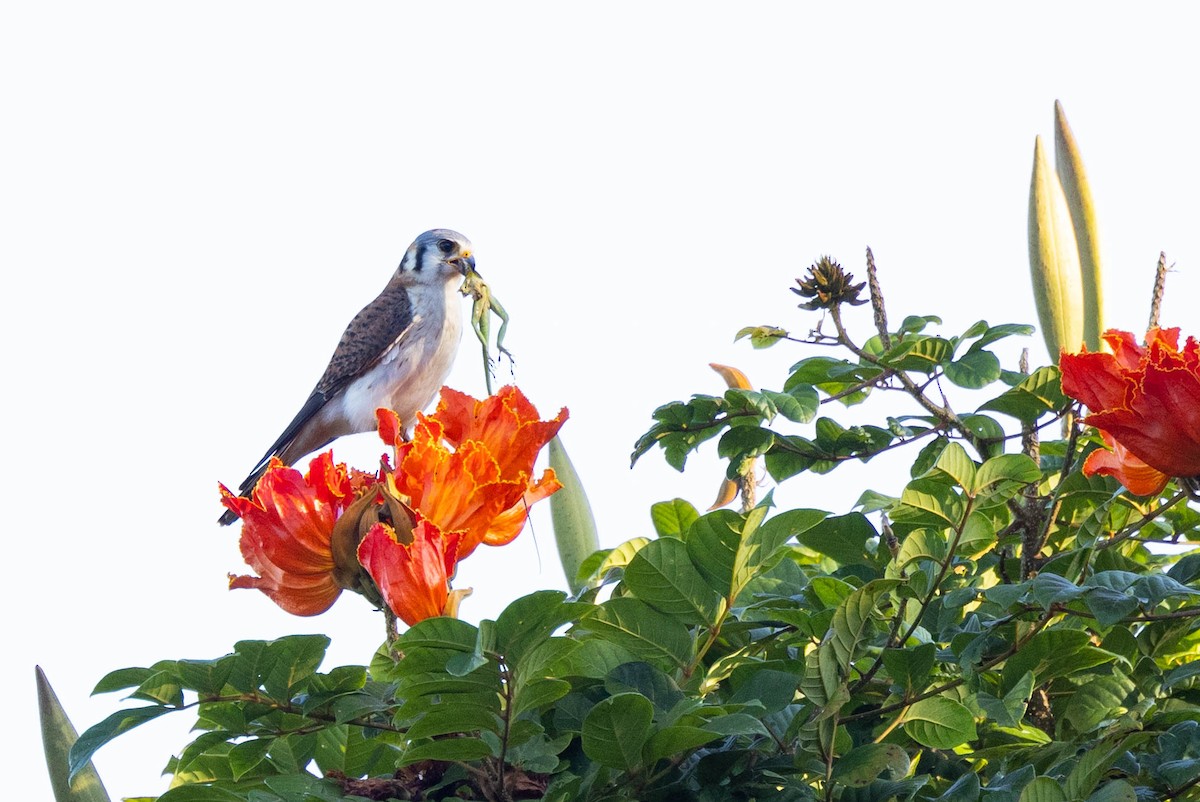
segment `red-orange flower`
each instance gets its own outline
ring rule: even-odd
[[[376,584],[389,608],[410,626],[424,619],[441,615],[446,611],[449,594],[449,579],[454,573],[458,548],[458,537],[455,533],[446,538],[431,522],[419,519],[411,532],[411,542],[404,542],[392,527],[382,523],[374,524],[358,547],[358,558]]]
[[[1083,471],[1086,476],[1098,475],[1111,475],[1123,486],[1136,495],[1151,496],[1159,494],[1171,478],[1168,475],[1148,465],[1129,451],[1105,431],[1100,434],[1112,450],[1100,448],[1092,451],[1084,462]]]
[[[541,421],[535,408],[517,388],[509,386],[481,401],[444,387],[438,407],[431,416],[419,415],[411,442],[401,439],[399,422],[394,413],[379,409],[380,435],[396,448],[396,469],[388,478],[391,490],[405,499],[421,516],[435,524],[447,536],[458,535],[458,559],[467,557],[479,544],[502,545],[516,537],[524,526],[529,505],[554,493],[561,485],[550,468],[534,480],[533,468],[538,452],[553,438],[568,416],[565,407],[553,420]]]
[[[330,537],[335,522],[354,499],[351,477],[344,464],[334,465],[331,451],[312,459],[306,475],[286,466],[274,458],[248,499],[235,495],[221,484],[222,503],[243,519],[240,546],[245,561],[260,576],[230,576],[230,588],[258,588],[287,612],[306,617],[328,610],[342,590],[334,580],[335,564]]]
[[[1061,354],[1062,390],[1086,405],[1090,412],[1084,421],[1107,434],[1106,441],[1119,445],[1125,453],[1114,451],[1111,458],[1090,456],[1084,472],[1111,473],[1133,492],[1141,494],[1156,485],[1159,491],[1166,481],[1152,478],[1128,458],[1140,460],[1147,468],[1168,476],[1189,477],[1200,476],[1200,344],[1190,336],[1180,350],[1178,329],[1152,329],[1147,333],[1145,346],[1138,345],[1131,333],[1111,330],[1103,336],[1114,353]],[[1136,482],[1141,489],[1136,489],[1125,480]]]

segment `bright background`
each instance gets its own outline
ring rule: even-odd
[[[564,439],[590,494],[605,546],[650,533],[648,505],[678,495],[707,507],[722,469],[710,444],[681,476],[653,452],[630,471],[628,454],[659,403],[723,388],[708,361],[738,364],[758,386],[778,387],[805,346],[756,351],[732,338],[741,325],[776,324],[804,335],[817,321],[786,288],[823,252],[863,277],[863,248],[873,247],[893,322],[910,313],[941,313],[952,335],[975,321],[1036,322],[1028,283],[1026,219],[1034,135],[1053,136],[1052,101],[1062,99],[1087,161],[1104,235],[1108,323],[1141,329],[1159,249],[1174,262],[1163,319],[1195,333],[1200,258],[1195,25],[1190,6],[1002,3],[993,6],[857,4],[818,9],[791,3],[102,3],[8,3],[0,13],[0,194],[5,444],[3,471],[7,578],[3,590],[6,797],[48,798],[35,717],[33,664],[42,664],[80,730],[117,709],[117,697],[87,695],[108,670],[168,658],[216,658],[239,640],[313,631],[334,635],[333,664],[367,661],[383,635],[380,617],[352,596],[318,619],[289,618],[258,593],[226,591],[225,572],[242,572],[235,529],[219,529],[216,482],[237,483],[303,402],[349,318],[381,289],[412,237],[429,227],[455,227],[475,242],[480,270],[513,317],[509,340],[521,386],[545,414],[570,406]],[[459,584],[476,587],[462,613],[474,621],[530,590],[564,585],[545,508],[512,547],[480,551],[462,566]],[[113,798],[164,791],[159,769],[186,741],[187,715],[147,725],[102,750],[96,762]],[[896,493],[905,479],[903,459],[793,480],[776,493],[781,504],[846,511],[866,485]],[[449,384],[482,395],[478,350],[468,338]],[[367,434],[337,443],[336,458],[370,468],[383,449]],[[867,337],[870,320],[856,311],[855,330]],[[1046,358],[1040,339],[1028,340],[1038,364]]]

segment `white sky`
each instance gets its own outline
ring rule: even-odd
[[[33,664],[43,665],[79,730],[117,709],[117,696],[87,697],[106,671],[167,658],[220,656],[238,640],[317,631],[334,636],[333,664],[368,661],[383,627],[364,601],[348,595],[320,619],[289,618],[259,593],[225,590],[226,571],[242,572],[235,529],[218,528],[217,480],[236,484],[303,402],[349,318],[381,289],[412,237],[430,227],[453,227],[474,240],[480,269],[509,311],[518,382],[544,413],[571,407],[563,437],[590,493],[605,546],[650,533],[649,504],[679,495],[706,507],[722,473],[711,444],[681,477],[652,452],[631,472],[627,456],[659,403],[722,388],[708,361],[738,364],[758,386],[780,387],[791,363],[813,352],[797,346],[758,352],[732,338],[740,326],[770,322],[804,333],[816,323],[787,289],[817,256],[830,252],[861,277],[863,248],[873,247],[893,320],[910,313],[941,313],[952,335],[976,320],[1036,323],[1028,284],[1026,217],[1034,135],[1052,136],[1052,101],[1062,99],[1084,153],[1102,224],[1109,324],[1141,329],[1159,249],[1174,262],[1163,319],[1194,333],[1200,266],[1196,19],[1190,6],[1101,4],[883,5],[748,3],[77,3],[7,3],[0,12],[0,209],[6,290],[0,297],[7,428],[4,468],[9,577],[0,606],[7,645],[0,669],[10,707],[5,788],[11,798],[49,797],[36,730]],[[545,509],[513,546],[478,551],[460,569],[460,584],[476,587],[462,613],[474,621],[530,590],[564,586]],[[162,792],[161,767],[186,741],[186,715],[123,736],[96,759],[112,797]],[[790,481],[776,493],[782,504],[845,511],[865,486],[896,493],[908,474],[895,462]],[[466,339],[450,384],[480,395],[483,381],[474,342]],[[383,450],[371,435],[338,443],[335,458],[370,468]]]

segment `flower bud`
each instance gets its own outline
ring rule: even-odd
[[[1076,351],[1083,342],[1083,307],[1079,255],[1064,192],[1056,174],[1051,170],[1040,136],[1035,139],[1035,149],[1030,198],[1028,235],[1031,273],[1035,302],[1043,336],[1051,358],[1057,364],[1060,350]]]

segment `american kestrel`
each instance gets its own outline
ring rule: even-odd
[[[453,230],[437,229],[422,233],[408,248],[402,261],[383,291],[354,317],[342,335],[327,368],[301,409],[239,487],[241,495],[248,495],[274,456],[289,466],[341,436],[375,430],[377,407],[394,409],[408,428],[417,414],[431,403],[451,369],[462,335],[462,319],[458,286],[475,265],[470,240]],[[232,511],[226,511],[219,520],[225,526],[238,519]]]

